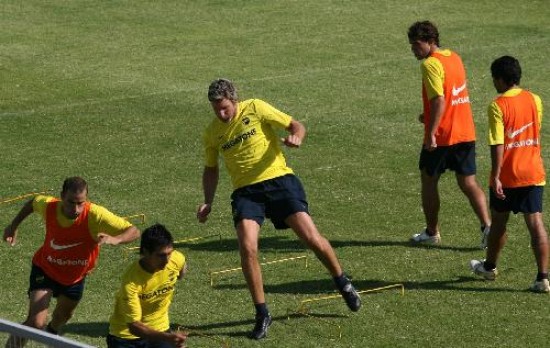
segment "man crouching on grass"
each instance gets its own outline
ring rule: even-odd
[[[186,260],[183,254],[173,249],[173,238],[169,231],[161,224],[156,224],[144,230],[141,238],[140,251],[141,257],[130,265],[126,270],[122,278],[122,284],[116,296],[115,308],[110,320],[109,334],[107,338],[108,348],[184,348],[187,335],[181,332],[171,332],[168,313],[175,289],[176,282],[182,278],[187,268]]]

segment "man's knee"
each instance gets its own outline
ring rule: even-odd
[[[461,176],[463,175],[457,175],[457,181],[458,185],[462,191],[466,194],[473,192],[477,192],[477,191],[480,187],[476,179],[476,175]]]
[[[258,254],[258,248],[257,243],[255,243],[251,241],[241,241],[239,245],[240,253],[242,258],[254,259],[257,258]]]
[[[326,250],[330,248],[330,244],[328,240],[325,238],[319,233],[315,231],[315,233],[309,233],[302,235],[302,240],[308,247],[314,251],[322,251]]]

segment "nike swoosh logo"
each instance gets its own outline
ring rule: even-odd
[[[533,122],[530,122],[530,123],[523,126],[517,130],[513,131],[509,131],[508,134],[509,139],[512,139],[523,132],[533,124]]]
[[[58,245],[54,243],[54,239],[53,238],[50,242],[50,245],[52,249],[57,250],[62,250],[70,248],[83,244],[83,242],[76,243],[72,244],[62,245]]]
[[[452,91],[452,95],[456,97],[459,94],[466,88],[466,83],[465,83],[461,86],[460,86],[457,88],[453,86]]]

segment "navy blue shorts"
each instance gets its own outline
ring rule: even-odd
[[[542,212],[543,206],[543,186],[525,186],[527,187],[511,188],[507,188],[503,189],[506,198],[503,200],[496,197],[494,190],[490,187],[490,208],[498,212],[508,212],[513,211],[515,215],[519,212],[529,214]]]
[[[42,289],[49,289],[53,291],[53,297],[56,298],[60,295],[63,295],[72,300],[76,301],[80,301],[82,297],[85,283],[85,278],[78,282],[72,285],[67,286],[59,283],[49,277],[44,273],[42,269],[37,266],[33,264],[32,265],[30,276],[28,293],[29,297],[32,291]]]
[[[251,219],[262,225],[266,217],[270,219],[276,229],[285,229],[290,227],[283,221],[289,216],[298,212],[305,212],[309,214],[307,201],[304,189],[299,179],[295,175],[290,174],[261,182],[243,187],[236,190],[231,194],[233,219],[235,227],[242,219]]]
[[[431,176],[443,174],[448,169],[453,171],[457,174],[467,176],[476,174],[475,149],[475,142],[465,142],[449,146],[439,146],[433,151],[428,151],[422,148],[419,161],[419,169],[421,170],[425,169],[427,174]]]
[[[173,348],[172,344],[168,342],[158,341],[150,341],[142,338],[136,339],[125,339],[114,336],[109,333],[106,339],[108,348]]]

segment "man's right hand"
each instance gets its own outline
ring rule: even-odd
[[[3,238],[4,241],[10,244],[10,246],[14,246],[16,243],[17,229],[13,229],[12,225],[11,224],[7,226],[4,231]]]
[[[186,346],[185,342],[187,338],[187,333],[179,331],[175,332],[173,332],[169,335],[171,335],[171,343],[177,348],[186,348]]]
[[[200,205],[197,212],[197,218],[200,223],[202,223],[206,222],[209,214],[210,214],[211,210],[211,204],[204,203]]]

